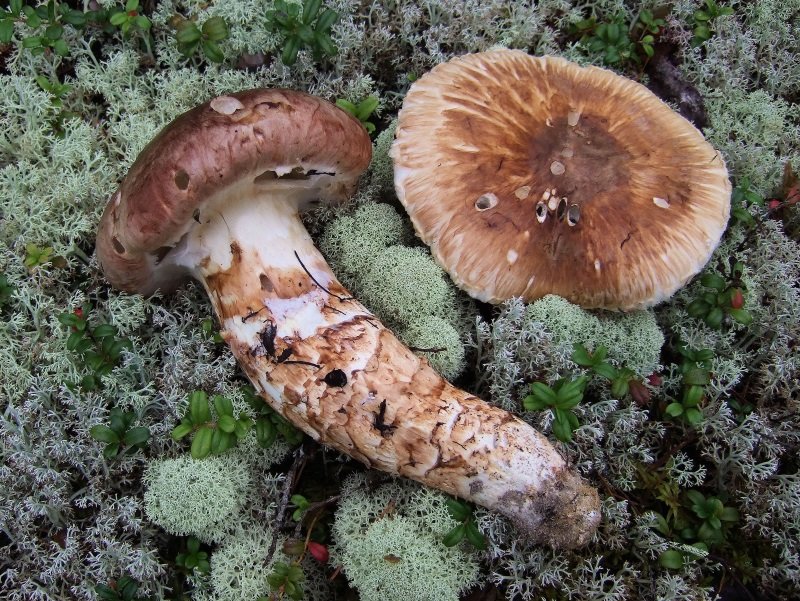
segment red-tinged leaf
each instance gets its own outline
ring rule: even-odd
[[[635,402],[640,405],[645,405],[649,402],[651,395],[650,391],[646,387],[640,380],[633,379],[628,382],[629,392]]]
[[[731,298],[730,306],[735,309],[741,309],[744,305],[744,297],[742,291],[737,288],[732,291]]]
[[[662,386],[663,381],[660,375],[656,373],[648,375],[647,379],[649,384],[654,387]]]
[[[316,560],[321,563],[326,563],[329,559],[329,553],[328,548],[324,545],[320,543],[314,541],[310,541],[307,547],[309,554]]]

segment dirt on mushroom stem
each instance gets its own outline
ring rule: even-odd
[[[452,386],[405,346],[338,282],[299,219],[296,201],[266,196],[255,201],[242,189],[240,201],[229,203],[224,212],[209,211],[170,258],[188,265],[207,290],[222,327],[222,333],[249,379],[268,403],[309,436],[378,469],[412,479],[501,512],[531,539],[560,548],[577,547],[589,541],[600,519],[598,493],[572,471],[548,440],[520,419]]]

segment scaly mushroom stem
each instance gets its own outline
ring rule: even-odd
[[[313,438],[375,468],[412,479],[501,512],[535,540],[557,547],[576,547],[589,541],[600,517],[598,494],[570,469],[548,440],[520,419],[452,386],[407,348],[337,281],[297,215],[297,202],[241,188],[239,201],[226,200],[225,212],[203,215],[172,260],[194,268],[194,275],[204,283],[223,329],[223,336],[256,389],[272,407]]]

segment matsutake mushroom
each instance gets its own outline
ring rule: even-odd
[[[696,128],[641,85],[605,69],[580,66],[558,57],[533,57],[521,51],[499,50],[460,56],[436,67],[414,83],[404,100],[391,153],[394,160],[396,190],[418,234],[457,285],[479,300],[496,303],[517,296],[529,301],[554,293],[584,307],[627,310],[651,306],[667,298],[703,268],[718,244],[729,218],[731,189],[723,159]]]
[[[186,275],[198,279],[205,286],[222,328],[222,334],[249,379],[263,398],[304,433],[372,467],[409,478],[499,511],[533,539],[557,547],[574,547],[588,542],[600,518],[598,493],[572,471],[546,438],[518,418],[452,386],[407,348],[338,282],[302,224],[298,213],[315,202],[340,202],[349,196],[370,159],[372,143],[359,122],[328,102],[299,92],[283,90],[254,90],[219,97],[176,118],[142,152],[106,208],[98,231],[97,252],[106,277],[119,289],[145,294],[173,289]]]

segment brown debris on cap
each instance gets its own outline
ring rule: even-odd
[[[518,295],[529,301],[554,293],[586,308],[631,309],[654,305],[670,296],[702,268],[719,242],[729,217],[731,189],[723,159],[696,128],[638,83],[597,67],[582,67],[557,57],[533,57],[521,51],[499,50],[460,57],[438,66],[414,83],[402,106],[393,151],[396,190],[419,235],[458,286],[479,300],[496,303]]]
[[[164,260],[199,219],[201,210],[212,203],[224,203],[226,195],[235,194],[238,185],[257,182],[266,195],[279,191],[297,198],[298,210],[316,200],[339,202],[349,196],[370,159],[372,142],[357,120],[325,100],[297,91],[278,89],[256,89],[218,97],[183,114],[163,129],[140,154],[105,209],[97,236],[97,253],[105,274],[114,286],[127,291],[149,294],[158,290],[173,290],[187,274],[185,269]]]

